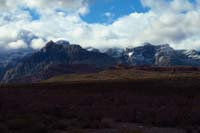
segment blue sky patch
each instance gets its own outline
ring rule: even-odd
[[[147,12],[149,9],[142,6],[140,0],[96,0],[95,2],[91,3],[90,8],[90,13],[85,16],[82,17],[83,20],[89,23],[109,23],[115,20],[120,17],[127,15],[128,15],[133,12]],[[110,14],[109,16],[105,15],[109,13]]]
[[[29,13],[32,18],[33,22],[35,20],[39,20],[40,18],[40,14],[36,11],[37,10],[32,8],[26,7],[22,7],[21,9]]]

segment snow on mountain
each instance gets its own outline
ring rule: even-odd
[[[200,53],[196,52],[198,51],[192,50],[184,50],[183,53],[190,58],[198,60],[200,60]]]
[[[169,44],[165,44],[157,46],[155,57],[155,64],[159,66],[169,66],[171,65],[171,61],[172,61],[174,56],[176,52],[174,49],[169,46]]]
[[[45,47],[38,51],[34,51],[30,49],[28,50],[22,49],[25,51],[10,51],[10,53],[6,52],[0,54],[0,78],[4,81],[9,81],[13,80],[18,77],[21,78],[37,73],[43,72],[43,76],[45,76],[47,66],[52,66],[57,69],[52,69],[52,75],[55,75],[54,71],[60,70],[60,67],[55,67],[57,65],[73,65],[77,64],[81,66],[83,64],[95,66],[99,68],[103,68],[115,65],[120,64],[131,66],[200,66],[200,52],[193,50],[176,50],[172,48],[169,44],[157,45],[153,45],[149,43],[146,43],[141,46],[137,47],[119,48],[112,48],[100,50],[90,47],[83,48],[79,45],[75,45],[71,44],[68,41],[62,40],[55,42],[51,41],[47,43]],[[63,68],[65,72],[69,70],[67,68]],[[42,79],[43,77],[39,77]]]
[[[128,55],[129,59],[130,58],[133,56],[134,52],[129,52]]]
[[[87,47],[85,48],[87,51],[94,52],[101,52],[97,49],[92,47]]]
[[[171,45],[167,44],[162,44],[164,45],[159,45],[157,51],[158,52],[164,52],[166,54],[170,54],[175,51],[174,50],[174,49],[169,46]]]

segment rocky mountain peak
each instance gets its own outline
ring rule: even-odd
[[[56,41],[55,44],[60,45],[64,45],[62,46],[66,45],[70,45],[70,42],[65,40],[58,40],[60,41]]]
[[[151,43],[147,42],[146,42],[141,45],[143,46],[153,46]]]
[[[70,45],[66,47],[65,47],[68,53],[78,53],[82,51],[87,51],[84,49],[79,45],[73,44],[74,45]]]
[[[49,47],[55,45],[55,42],[51,40],[51,41],[48,42],[45,47]]]
[[[42,48],[41,52],[55,52],[56,53],[58,51],[63,50],[67,48],[74,47],[73,45],[69,45],[71,44],[67,41],[60,40],[60,41],[55,42],[51,40],[51,41],[48,42],[45,47]]]
[[[168,44],[157,45],[153,45],[149,43],[144,43],[146,44],[136,47],[132,47],[124,49],[120,48],[114,48],[106,49],[101,51],[97,49],[91,47],[83,48],[79,45],[71,44],[67,41],[61,40],[56,42],[52,41],[48,42],[45,47],[38,51],[33,52],[32,54],[21,57],[16,60],[16,58],[11,58],[17,61],[13,65],[13,60],[11,60],[12,64],[11,63],[7,63],[9,67],[6,68],[2,60],[2,73],[0,76],[2,81],[8,82],[12,81],[16,81],[16,79],[24,79],[28,76],[30,77],[33,75],[39,75],[39,79],[44,79],[52,75],[53,77],[57,73],[67,72],[72,73],[68,67],[62,69],[61,66],[71,66],[71,70],[73,67],[73,72],[75,72],[77,64],[81,69],[81,66],[86,65],[92,66],[103,69],[110,67],[117,64],[122,64],[128,66],[200,66],[200,52],[193,50],[175,50]],[[17,57],[23,54],[19,54],[13,57]],[[1,58],[5,62],[5,58]],[[1,57],[7,57],[2,55]]]

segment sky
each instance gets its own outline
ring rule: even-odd
[[[139,46],[146,42],[148,42],[156,45],[169,43],[174,49],[193,49],[200,50],[200,0],[123,0],[0,0],[0,49],[17,49],[30,47],[35,49],[39,49],[45,46],[45,43],[51,40],[55,41],[60,40],[67,40],[73,44],[79,44],[83,47],[91,46],[96,48],[127,47],[134,47]]]

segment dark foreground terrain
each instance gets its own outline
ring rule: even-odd
[[[45,83],[25,85],[1,85],[0,90],[0,133],[69,133],[151,133],[191,133],[198,130],[200,123],[200,74],[196,72],[195,73],[175,74],[167,74],[158,78],[145,78],[145,74],[140,76],[144,78],[123,78],[106,80],[92,80],[68,81],[52,83],[52,79]],[[127,70],[121,70],[123,74]],[[108,72],[102,72],[108,76]],[[86,77],[78,75],[85,78],[88,76],[87,74]],[[138,70],[131,73],[138,72]],[[92,74],[88,77],[91,78]]]

